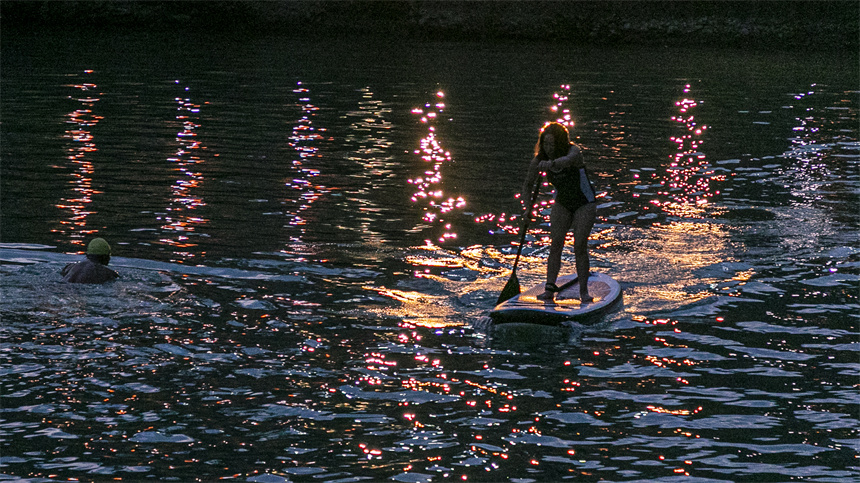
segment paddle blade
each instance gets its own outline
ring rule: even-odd
[[[502,303],[520,294],[521,291],[519,282],[515,271],[514,271],[502,291],[497,302],[497,305]]]

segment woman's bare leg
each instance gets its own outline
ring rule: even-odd
[[[569,210],[558,203],[554,203],[550,215],[550,226],[551,244],[547,262],[547,268],[546,283],[556,283],[561,266],[561,257],[564,249],[567,231],[569,231],[573,222],[574,216]],[[538,298],[546,300],[553,300],[554,294],[550,292],[546,292]]]
[[[596,219],[596,203],[592,202],[585,205],[576,210],[572,218],[572,223],[574,234],[574,249],[576,264],[576,268],[580,289],[580,297],[582,302],[589,302],[594,299],[588,294],[588,276],[590,269],[590,262],[588,252],[588,239]]]

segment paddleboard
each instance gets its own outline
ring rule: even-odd
[[[515,323],[525,323],[545,325],[557,325],[565,321],[573,321],[581,323],[595,322],[602,316],[618,308],[622,302],[622,291],[617,281],[602,273],[591,273],[588,282],[589,294],[595,299],[591,302],[583,303],[579,300],[579,286],[574,275],[560,276],[556,284],[564,289],[551,301],[546,301],[536,298],[545,291],[543,282],[496,306],[489,314],[495,324]]]

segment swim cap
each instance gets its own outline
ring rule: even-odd
[[[89,243],[87,251],[87,255],[111,255],[111,248],[109,244],[102,238],[95,238]]]

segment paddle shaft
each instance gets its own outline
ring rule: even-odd
[[[542,178],[539,177],[538,179],[528,207],[524,215],[524,219],[521,230],[521,236],[518,249],[512,269],[512,272],[515,273],[522,250],[524,245],[529,223],[530,223],[532,216],[532,211],[536,202],[536,200],[540,190]]]

